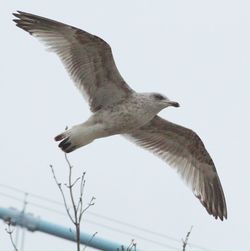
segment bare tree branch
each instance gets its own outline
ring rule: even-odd
[[[73,191],[73,184],[75,184],[76,183],[72,183],[72,171],[73,167],[69,161],[67,154],[64,154],[66,162],[67,162],[69,169],[68,185],[70,196],[71,202],[73,207],[74,219],[74,223],[73,221],[74,225],[75,223],[76,233],[77,251],[80,251],[80,222],[78,216],[77,208],[75,202]]]
[[[64,193],[61,186],[62,185],[57,179],[55,174],[54,169],[52,165],[50,165],[51,170],[53,175],[53,177],[59,189],[62,196],[65,208],[68,215],[73,224],[74,224],[74,220],[70,213],[69,207],[68,207]]]
[[[11,229],[11,222],[9,219],[7,222],[6,220],[7,228],[5,228],[5,230],[9,235],[12,245],[13,246],[15,251],[19,251],[18,250],[14,241],[13,238],[12,233],[13,235],[14,229]]]
[[[132,250],[136,251],[136,244],[134,239],[132,239],[130,244],[128,248],[127,247],[127,251],[134,251]]]
[[[87,246],[91,243],[93,239],[97,234],[99,232],[95,232],[91,237],[87,243],[83,248],[82,251],[86,250]]]
[[[117,251],[136,251],[136,243],[134,239],[132,239],[128,247],[125,249],[125,248],[122,244],[121,248],[118,248]]]
[[[83,172],[82,176],[81,177],[80,191],[80,195],[77,207],[77,212],[80,208],[80,212],[82,212],[83,202],[82,198],[83,196],[85,185],[85,176],[86,172]]]
[[[191,233],[193,227],[192,225],[186,236],[184,241],[183,242],[183,247],[182,245],[183,249],[181,250],[186,251],[186,247],[188,243],[189,237]]]
[[[69,192],[69,196],[73,211],[74,212],[70,213],[70,208],[67,203],[66,197],[62,187],[62,185],[57,179],[54,170],[53,166],[51,164],[50,166],[53,176],[54,179],[61,193],[66,211],[72,223],[74,224],[76,233],[75,235],[75,239],[77,244],[77,251],[80,251],[80,226],[83,215],[89,208],[90,207],[94,205],[95,197],[92,197],[90,201],[84,209],[83,206],[83,197],[86,180],[85,182],[85,172],[82,173],[82,176],[77,178],[73,181],[72,174],[73,166],[70,162],[66,154],[65,155],[65,159],[67,163],[68,167],[69,174],[68,177],[68,184],[64,184],[66,188],[67,188]],[[77,202],[76,202],[74,193],[73,188],[75,187],[79,180],[80,180],[79,189],[79,198]],[[97,232],[93,234],[88,243],[90,243],[93,239],[97,233]],[[85,246],[83,250],[85,250],[87,246]]]
[[[92,197],[90,201],[86,207],[80,211],[79,220],[80,222],[82,218],[82,216],[89,208],[95,204],[95,202],[94,202],[96,198],[94,197]]]

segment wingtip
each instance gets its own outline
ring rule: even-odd
[[[12,13],[12,15],[18,18],[22,13],[22,12],[17,10],[17,11]]]
[[[21,10],[16,10],[16,12],[11,13],[14,15],[26,14],[25,13],[27,12],[19,11]]]
[[[227,215],[221,215],[219,216],[214,216],[216,220],[219,219],[222,221],[227,220]]]
[[[210,214],[217,220],[218,219],[222,221],[227,220],[227,210],[224,210],[223,213],[216,211],[212,211]]]
[[[13,16],[19,19],[13,19],[13,21],[16,20],[20,20],[24,18],[26,18],[30,16],[34,16],[34,15],[27,12],[25,12],[17,10],[17,11],[12,13]]]
[[[220,219],[222,220],[220,221],[227,220],[228,219],[227,210],[225,210],[225,211]]]
[[[20,25],[22,12],[21,11],[17,11],[11,14],[16,18],[12,19],[13,22],[15,22],[17,27],[22,28]]]
[[[202,200],[200,195],[195,195],[199,200],[208,213],[208,214],[212,216],[217,220],[218,220],[218,219],[222,221],[227,220],[227,211],[226,204],[222,204],[221,207],[217,208],[217,209],[213,207],[208,205],[206,201]]]
[[[11,14],[15,17],[17,17],[13,19],[11,20],[14,21],[17,25],[18,21],[18,20],[20,20],[19,17],[20,19],[20,14],[16,13],[19,11],[15,12],[14,12]],[[17,18],[18,18],[19,19],[15,19]]]

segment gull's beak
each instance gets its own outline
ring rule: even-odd
[[[169,106],[177,107],[181,107],[180,106],[178,102],[171,101],[169,101],[167,102]]]

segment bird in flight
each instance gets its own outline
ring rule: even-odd
[[[52,51],[58,55],[74,82],[89,104],[92,114],[88,120],[65,131],[55,137],[55,141],[60,141],[59,146],[64,152],[69,153],[92,142],[96,139],[118,134],[122,135],[141,147],[150,151],[165,161],[177,171],[191,188],[194,194],[198,198],[209,214],[222,220],[227,218],[227,212],[226,203],[222,187],[214,164],[202,141],[196,133],[189,129],[165,120],[157,115],[162,109],[170,106],[179,107],[178,103],[170,100],[164,95],[157,93],[139,93],[133,90],[124,80],[116,67],[110,46],[102,39],[85,31],[69,25],[39,16],[28,13],[17,11],[14,21],[18,27],[26,31],[40,40]]]

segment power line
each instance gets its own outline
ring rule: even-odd
[[[153,235],[159,237],[182,244],[182,242],[180,239],[164,234],[157,232],[141,227],[128,223],[106,216],[96,213],[90,211],[86,211],[86,214],[92,215],[92,216],[112,222],[120,225],[124,226]],[[44,201],[57,205],[61,207],[65,207],[63,203],[46,197],[31,193],[28,193],[29,197],[33,197],[38,199]],[[58,210],[47,207],[44,206],[36,203],[30,202],[29,203],[30,205],[49,211],[59,214],[63,215],[67,215],[65,213]],[[93,224],[98,225],[105,228],[109,229],[113,231],[119,232],[127,235],[129,233],[128,232],[118,229],[102,224],[89,220],[84,219],[86,220],[84,221]],[[3,187],[16,192],[24,194],[27,194],[27,192],[23,190],[7,185],[3,184],[0,184],[0,187]],[[189,245],[190,247],[206,251],[211,251],[213,250],[207,248],[190,242]],[[140,236],[136,236],[146,241],[148,241],[156,244],[157,243],[162,246],[165,245],[166,248],[168,244],[166,244],[149,239],[145,239],[147,238]],[[14,199],[15,200],[22,201],[24,200],[19,199],[16,197],[0,192],[0,195]],[[130,232],[129,235],[131,235]]]
[[[64,226],[60,225],[54,223],[49,221],[43,220],[30,214],[25,213],[21,211],[13,209],[9,209],[0,207],[0,218],[5,221],[8,220],[12,224],[20,226],[25,228],[32,232],[37,231],[45,233],[59,237],[67,240],[76,242],[76,231]],[[115,251],[123,247],[126,249],[129,247],[127,245],[123,245],[117,242],[105,239],[101,237],[91,234],[85,232],[81,232],[78,240],[79,240],[80,244],[83,244],[87,246],[95,248],[99,250],[108,251]]]
[[[30,193],[28,193],[30,197],[32,197],[42,200],[55,204],[59,205],[63,205],[64,204],[60,202],[46,197],[41,196],[36,194]],[[26,194],[27,192],[23,190],[16,188],[15,187],[3,184],[0,184],[0,187],[3,187],[8,189],[19,193]]]
[[[139,235],[132,234],[128,232],[117,228],[111,227],[107,225],[96,222],[91,220],[85,219],[84,221],[87,223],[105,228],[109,230],[121,233],[125,235],[133,236],[135,238],[141,239],[148,242],[161,246],[174,250],[178,250],[179,251],[180,249],[164,243],[149,239]],[[55,213],[65,216],[66,216],[66,213],[40,205],[36,203],[29,202],[29,206],[30,205]],[[18,201],[22,201],[22,200],[18,198],[13,196],[9,196],[5,194],[0,192],[0,195],[14,199]]]
[[[145,241],[150,242],[159,246],[165,247],[173,250],[177,250],[180,251],[180,248],[177,248],[173,246],[157,241],[149,239],[137,234],[132,234],[128,232],[123,230],[121,230],[117,228],[111,227],[105,224],[98,223],[94,221],[88,220],[85,219],[86,222],[106,228],[111,230],[117,232],[127,235],[131,236],[132,235],[134,239],[135,238],[140,239]]]
[[[180,243],[182,243],[182,241],[174,237],[164,234],[157,232],[141,227],[137,226],[133,224],[128,223],[115,219],[105,216],[92,212],[88,211],[90,212],[86,212],[86,213],[90,214],[99,218],[105,219],[112,222],[129,227],[144,232],[160,237],[173,241]],[[189,246],[195,248],[200,249],[206,251],[212,251],[212,250],[201,246],[193,243],[189,242]]]
[[[149,239],[137,234],[132,234],[126,231],[103,224],[91,220],[85,219],[84,221],[87,223],[105,228],[109,230],[121,233],[125,235],[133,236],[133,238],[137,238],[154,244],[160,246],[164,247],[169,249],[181,251],[179,250],[181,249],[161,242]],[[44,209],[48,211],[49,211],[66,216],[66,213],[40,205],[36,203],[29,202],[29,205],[32,205],[36,207]],[[22,200],[18,198],[13,196],[9,196],[6,194],[0,192],[0,195],[14,199],[18,201],[22,201]]]

